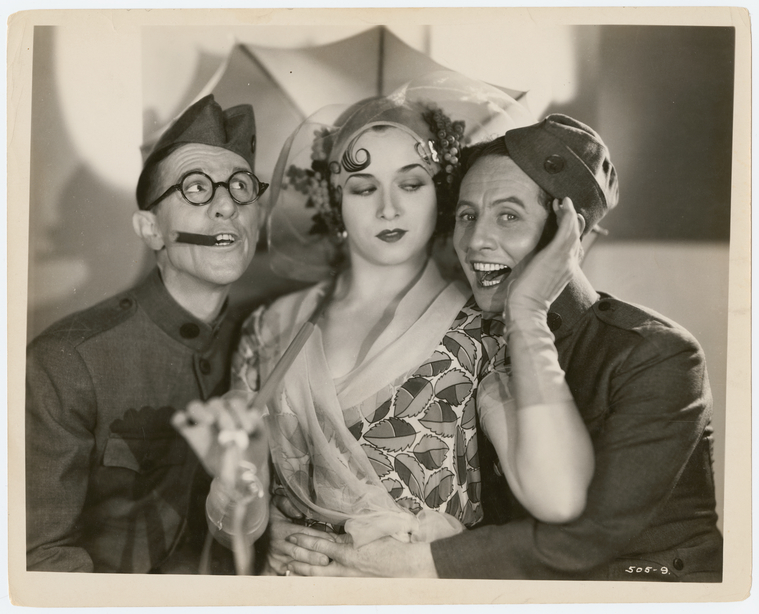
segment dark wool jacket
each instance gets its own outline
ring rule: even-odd
[[[548,318],[566,377],[593,442],[596,468],[589,490],[586,510],[577,520],[563,525],[546,524],[531,517],[509,493],[505,480],[497,475],[494,465],[497,457],[491,445],[481,436],[480,456],[486,525],[431,545],[439,577],[468,578],[699,581],[721,581],[722,568],[722,539],[716,525],[710,425],[712,402],[703,352],[694,338],[684,329],[652,311],[595,292],[583,276],[571,283],[551,308]]]
[[[139,572],[161,571],[171,553],[193,527],[205,532],[203,505],[209,481],[184,439],[169,425],[172,414],[194,399],[206,399],[227,391],[234,324],[224,316],[212,327],[189,314],[171,298],[156,268],[139,286],[55,323],[30,344],[27,354],[26,419],[27,565],[29,570],[60,571]]]

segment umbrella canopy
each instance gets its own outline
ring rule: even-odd
[[[426,55],[408,45],[382,25],[328,45],[295,49],[276,49],[247,44],[236,44],[218,71],[192,102],[211,92],[223,108],[243,103],[252,104],[256,116],[258,148],[256,162],[257,175],[264,181],[269,181],[281,148],[287,138],[304,119],[326,105],[353,102],[376,95],[387,95],[412,79],[428,73],[446,69]],[[162,130],[146,140],[143,150],[145,156]],[[525,92],[495,86],[518,100]]]
[[[248,44],[236,44],[208,82],[198,72],[195,83],[206,83],[196,92],[182,98],[186,102],[172,115],[179,116],[183,110],[205,95],[212,93],[223,109],[246,102],[252,105],[256,116],[257,138],[256,173],[263,181],[270,182],[281,150],[288,138],[306,118],[328,105],[353,103],[373,96],[390,94],[411,80],[446,68],[404,42],[382,25],[330,44],[293,49],[271,48]],[[245,306],[250,306],[296,288],[293,282],[274,275],[270,269],[268,253],[259,253],[244,276],[233,288],[231,299]],[[167,125],[146,139],[142,149],[144,159]],[[456,271],[458,266],[451,248],[448,252],[449,262],[439,262],[445,271]],[[514,99],[523,99],[526,92],[495,86]],[[201,54],[200,63],[203,69],[217,58]],[[273,190],[269,190],[260,201],[268,207]]]

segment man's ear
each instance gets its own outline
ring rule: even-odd
[[[158,226],[156,216],[152,211],[138,210],[133,215],[132,221],[135,233],[145,242],[148,247],[154,251],[158,251],[165,247],[165,242],[161,232]]]

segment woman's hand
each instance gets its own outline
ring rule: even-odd
[[[291,535],[298,534],[308,535],[315,539],[334,540],[333,536],[318,530],[294,523],[280,511],[280,507],[273,502],[270,507],[269,528],[269,543],[267,565],[267,570],[276,575],[285,575],[289,565],[296,561],[300,561],[309,566],[327,566],[330,562],[329,558],[323,554],[303,548],[288,540]]]
[[[524,312],[547,311],[551,304],[556,300],[580,266],[581,248],[580,238],[584,225],[584,220],[577,214],[571,199],[567,197],[561,201],[554,199],[552,206],[557,216],[558,229],[553,239],[545,248],[523,259],[513,270],[508,279],[506,309],[511,318]]]
[[[250,393],[233,391],[221,398],[213,398],[206,402],[196,401],[191,402],[184,411],[177,411],[172,419],[173,426],[185,437],[208,472],[215,477],[219,477],[226,488],[233,490],[237,485],[240,462],[245,461],[256,466],[266,463],[266,440],[263,419],[258,411],[253,412],[248,409]]]
[[[311,576],[394,577],[402,578],[419,577],[436,578],[437,574],[429,543],[403,543],[391,537],[385,537],[371,542],[359,548],[355,548],[349,535],[342,535],[334,539],[325,539],[324,535],[315,537],[300,531],[290,535],[286,540],[299,548],[294,551],[294,560],[286,567],[297,575]],[[312,564],[306,560],[306,555],[312,556],[318,553],[329,558],[329,564]]]

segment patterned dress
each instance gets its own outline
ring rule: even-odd
[[[461,288],[450,286],[446,297],[441,297],[435,314],[448,313],[448,327],[443,323],[435,339],[422,343],[421,336],[430,333],[424,322],[421,329],[409,331],[374,359],[377,368],[365,365],[345,376],[330,382],[339,400],[342,422],[369,462],[373,475],[368,480],[377,480],[398,506],[415,514],[423,510],[446,512],[468,527],[482,520],[480,497],[480,472],[477,452],[476,401],[478,381],[495,370],[508,377],[508,362],[504,339],[497,331],[483,330],[481,312]],[[294,333],[279,334],[274,330],[284,322],[303,320],[302,316],[273,317],[278,314],[298,311],[310,316],[310,308],[303,309],[299,306],[321,290],[317,287],[280,300],[267,310],[259,309],[245,323],[239,349],[233,360],[233,386],[255,392]],[[306,456],[313,456],[313,443],[307,430],[314,427],[300,419],[300,429],[288,428],[285,439]],[[310,373],[299,380],[304,385],[315,379],[321,383],[315,363],[322,361],[319,329],[309,342],[316,349],[306,359]],[[423,352],[413,365],[394,374],[381,367],[407,360],[414,351]],[[335,429],[324,421],[317,420],[321,429],[332,439]],[[314,472],[305,468],[301,472],[303,481]],[[279,408],[280,420],[290,410]],[[318,498],[309,485],[308,497]],[[360,383],[372,383],[372,389]]]

